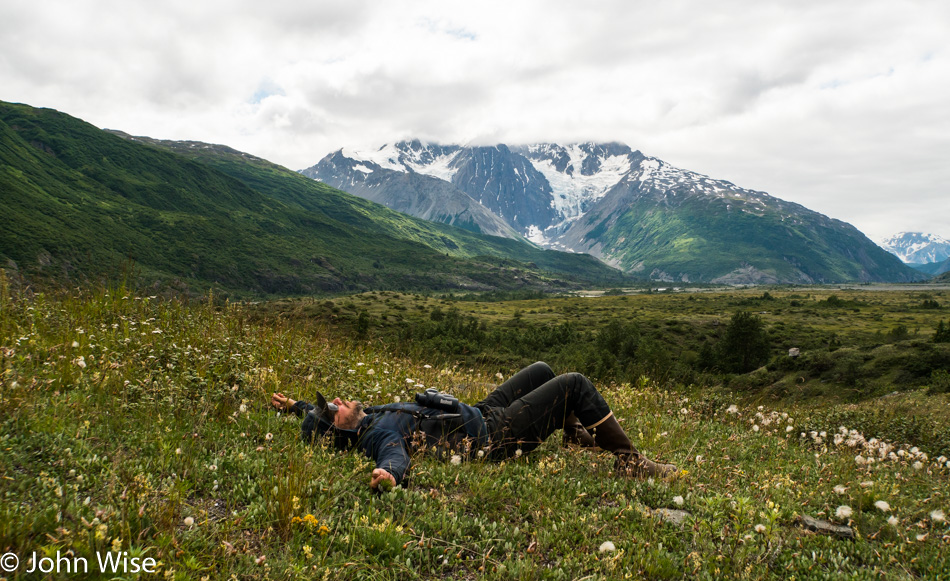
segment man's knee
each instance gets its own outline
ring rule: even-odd
[[[556,375],[549,365],[541,360],[532,364],[520,371],[518,375],[522,377],[527,377],[533,388],[540,386],[556,377]]]
[[[542,376],[549,376],[549,379],[553,379],[556,375],[548,364],[542,361],[539,361],[532,364],[527,368],[533,375]]]
[[[566,384],[573,389],[580,390],[591,390],[597,392],[596,388],[588,378],[579,372],[571,372],[564,375]]]

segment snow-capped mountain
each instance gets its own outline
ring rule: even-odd
[[[350,193],[387,206],[395,210],[428,220],[446,223],[484,234],[518,239],[519,233],[503,219],[451,183],[451,179],[458,173],[458,167],[450,167],[460,150],[457,146],[423,146],[416,141],[383,147],[370,153],[340,150],[327,156],[316,165],[300,173]]]
[[[942,262],[950,257],[950,241],[937,235],[918,232],[900,232],[882,241],[881,246],[901,259],[904,263],[913,264],[925,264]]]
[[[908,268],[849,225],[760,192],[679,168],[618,143],[553,144],[476,146],[440,145],[413,140],[387,145],[366,153],[340,149],[301,173],[336,187],[410,214],[500,236],[524,237],[543,247],[591,254],[629,273],[653,279],[747,283],[914,280],[923,276]]]

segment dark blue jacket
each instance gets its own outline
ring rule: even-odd
[[[336,430],[349,437],[351,443],[375,462],[376,468],[381,468],[393,475],[398,485],[409,471],[411,454],[423,446],[442,456],[452,452],[471,456],[488,444],[488,432],[482,414],[478,409],[460,402],[458,413],[453,414],[411,403],[396,403],[365,408],[366,415],[355,430]],[[305,419],[302,428],[302,436],[305,442],[313,442],[315,423]],[[297,414],[305,413],[315,407],[299,400],[292,411]]]

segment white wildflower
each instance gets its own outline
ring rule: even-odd
[[[916,539],[918,542],[922,542],[925,541],[928,535],[926,533],[924,534],[918,534],[916,535]]]
[[[866,461],[864,457],[860,455],[859,455],[855,457],[855,461],[857,465],[862,466],[866,464]]]
[[[752,429],[754,432],[758,432],[760,429],[758,425],[756,424],[755,423],[752,427]]]
[[[731,414],[737,414],[739,410],[738,409],[737,405],[733,404],[729,406],[729,407],[726,411]]]
[[[847,491],[847,487],[846,487],[842,485],[836,485],[833,490],[837,494],[843,494]]]
[[[194,525],[194,518],[189,516],[185,518],[183,522],[186,527],[190,527]]]
[[[765,532],[766,530],[766,526],[762,524],[756,524],[754,528],[756,532],[761,534]]]
[[[915,461],[913,465],[914,470],[921,470],[923,467],[923,463],[920,461]]]
[[[456,465],[457,465],[461,464],[462,460],[462,459],[461,455],[456,454],[451,457],[451,464]]]
[[[606,541],[599,546],[599,552],[611,552],[616,550],[615,544],[610,541]]]
[[[518,457],[522,456],[523,452],[522,453],[522,449],[518,448],[515,453],[515,456]]]
[[[674,504],[678,506],[683,506],[684,504],[684,498],[681,496],[675,496],[673,499]]]
[[[880,510],[884,512],[886,512],[890,510],[890,506],[888,502],[881,500],[874,502],[874,506]]]
[[[837,518],[850,518],[852,515],[852,510],[849,506],[845,505],[840,505],[842,506],[837,507],[835,514]]]
[[[80,347],[80,345],[77,341],[73,341],[71,345],[73,347],[71,348],[76,348]]]
[[[265,440],[267,441],[271,441],[273,438],[273,434],[271,433],[267,433],[265,436]]]
[[[787,426],[786,429],[786,433],[790,433],[794,431],[794,427],[792,426]]]
[[[239,407],[239,409],[240,413],[244,413],[247,411],[247,407],[245,404],[241,404]]]
[[[946,519],[944,511],[938,509],[931,512],[929,517],[935,522],[940,523],[945,522]]]
[[[888,524],[895,527],[899,525],[899,521],[896,517],[892,515],[887,520]]]

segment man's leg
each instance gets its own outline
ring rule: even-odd
[[[612,415],[609,406],[590,381],[580,373],[569,373],[552,378],[542,385],[514,400],[506,408],[493,410],[493,439],[496,444],[503,444],[507,454],[513,453],[516,448],[525,452],[532,450],[558,429],[564,428],[573,416],[580,421],[581,427],[596,427]]]
[[[596,447],[596,443],[594,439],[572,412],[566,419],[563,428],[563,436],[562,441],[564,446],[579,446],[585,448],[592,448]]]
[[[553,370],[545,362],[537,362],[521,370],[498,387],[483,400],[473,406],[479,408],[506,408],[518,399],[538,388],[555,377]]]
[[[590,380],[578,373],[569,373],[555,378],[511,403],[499,416],[503,421],[501,426],[496,425],[492,436],[495,444],[502,444],[505,455],[511,455],[516,448],[528,453],[539,445],[556,430],[563,428],[573,415],[582,428],[593,432],[596,445],[617,455],[617,469],[634,476],[663,476],[675,472],[675,466],[656,464],[646,458],[636,450],[602,396]]]

